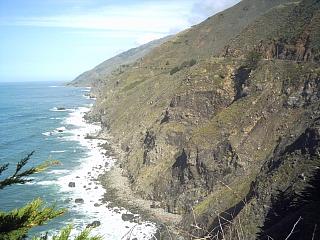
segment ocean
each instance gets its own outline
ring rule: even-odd
[[[57,208],[67,208],[66,214],[51,221],[45,225],[32,229],[29,234],[31,236],[46,233],[52,234],[71,223],[74,227],[73,236],[94,221],[99,221],[101,225],[93,229],[92,234],[99,234],[108,240],[129,239],[151,239],[155,230],[154,224],[145,221],[139,224],[122,220],[122,214],[132,214],[123,208],[109,208],[106,203],[100,203],[105,191],[96,179],[98,175],[109,169],[116,160],[106,155],[104,150],[99,146],[106,141],[94,139],[86,139],[87,135],[94,134],[100,130],[99,124],[90,124],[85,122],[83,117],[95,101],[86,96],[90,89],[65,86],[61,83],[53,82],[26,82],[22,83],[0,83],[0,164],[10,163],[9,170],[2,174],[2,178],[14,171],[15,164],[29,153],[35,151],[26,168],[34,166],[47,160],[58,160],[61,164],[49,168],[45,172],[34,175],[31,182],[26,184],[10,186],[0,191],[0,211],[8,211],[20,207],[38,197],[44,200],[48,205],[55,204]],[[83,199],[83,203],[74,203],[77,198]],[[75,182],[75,187],[69,187],[69,182]]]

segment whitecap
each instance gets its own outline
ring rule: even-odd
[[[83,89],[80,91],[85,92],[90,92],[90,89]]]
[[[38,185],[48,186],[51,185],[55,185],[58,183],[54,180],[48,180],[50,181],[47,180],[45,181],[40,181],[35,183]]]
[[[66,128],[64,127],[58,127],[58,129],[57,127],[55,131],[61,132],[66,131]]]
[[[39,179],[36,177],[30,177],[27,179],[31,181],[24,183],[27,185],[32,185],[36,184],[35,180]]]
[[[24,183],[26,185],[35,185],[37,183],[35,182],[31,182],[33,181]]]
[[[55,107],[48,110],[51,110],[49,111],[58,112],[72,112],[76,110],[74,109],[60,107]]]
[[[65,150],[53,150],[49,152],[53,153],[63,153],[67,151]]]
[[[57,169],[55,170],[48,171],[49,174],[53,174],[58,175],[70,173],[70,170],[60,169],[59,170]]]
[[[54,134],[51,132],[45,132],[41,134],[45,136],[50,136]]]

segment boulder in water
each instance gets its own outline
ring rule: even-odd
[[[71,187],[75,187],[75,182],[69,182],[68,186]]]
[[[122,214],[121,218],[122,218],[123,221],[133,221],[135,217],[133,214]]]
[[[75,198],[75,203],[83,204],[84,202],[85,201],[81,198],[77,198],[76,200]]]
[[[93,228],[97,227],[101,225],[101,222],[96,220],[97,221],[94,221],[86,226],[86,228]]]

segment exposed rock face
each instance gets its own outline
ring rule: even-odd
[[[155,148],[155,142],[156,138],[153,132],[151,131],[147,131],[144,141],[143,140],[144,146],[143,163],[144,164],[150,164],[150,158],[147,154]]]
[[[262,19],[257,21],[252,25],[246,28],[243,33],[230,41],[225,48],[222,55],[225,56],[241,57],[245,56],[248,51],[252,51],[259,52],[263,58],[268,60],[275,59],[298,61],[320,62],[319,43],[315,40],[319,38],[318,26],[320,23],[319,2],[315,0],[305,1],[298,4],[294,3],[280,6],[268,12]]]
[[[298,239],[310,233],[319,220],[312,215],[318,202],[317,187],[310,191],[309,184],[317,185],[319,162],[320,72],[318,57],[320,46],[319,1],[306,0],[287,4],[292,1],[267,1],[275,5],[266,7],[266,1],[243,1],[233,8],[215,16],[185,32],[179,34],[153,51],[133,67],[110,79],[99,95],[96,106],[87,117],[102,122],[105,131],[112,134],[114,143],[119,145],[123,151],[121,165],[126,171],[132,183],[132,188],[143,197],[156,201],[169,212],[183,214],[183,219],[179,228],[198,237],[224,234],[232,239],[241,234],[241,239],[264,239],[268,234],[275,239],[284,239],[290,232],[294,223],[301,217],[301,225],[297,226],[300,232],[294,234]],[[222,23],[231,21],[231,14],[241,14],[245,11],[254,11],[250,8],[258,3],[265,7],[260,14],[249,15],[246,24],[241,20],[235,33],[224,33],[213,35]],[[198,56],[195,64],[186,66],[173,73],[172,70],[186,61],[191,61]],[[224,36],[224,46],[219,39],[215,45],[213,36]],[[190,235],[181,233],[186,240]],[[320,235],[317,229],[315,239]],[[302,198],[302,193],[308,197]]]
[[[318,208],[314,207],[319,203],[319,189],[317,185],[319,182],[319,152],[320,148],[319,127],[319,118],[306,123],[300,123],[295,133],[290,135],[290,137],[280,137],[275,147],[273,152],[262,165],[243,198],[238,200],[224,211],[217,215],[216,209],[223,205],[221,202],[204,202],[211,210],[204,212],[202,216],[196,220],[198,228],[194,228],[193,234],[200,235],[205,235],[208,229],[213,230],[212,235],[216,234],[220,231],[219,224],[229,225],[225,234],[232,239],[237,237],[238,232],[241,227],[243,239],[268,239],[271,237],[274,239],[285,239],[289,234],[292,228],[299,218],[303,219],[297,227],[296,231],[293,235],[293,239],[305,239],[305,236],[312,236],[315,225],[319,224],[319,219],[316,217],[319,213]],[[233,195],[234,198],[238,198],[241,193],[237,188],[230,185],[229,194]],[[189,215],[189,224],[194,224],[195,219]],[[254,228],[258,235],[249,234]],[[203,210],[202,207],[194,210]],[[318,235],[317,230],[314,234]]]
[[[191,91],[180,95],[174,96],[170,103],[170,104],[164,115],[164,117],[161,123],[172,121],[179,122],[184,122],[187,124],[197,124],[200,120],[205,119],[210,119],[211,116],[222,108],[230,104],[232,100],[229,96],[221,96],[220,92],[216,90],[195,91]]]
[[[287,43],[287,41],[282,39],[265,41],[260,41],[258,45],[254,50],[262,54],[264,58],[269,60],[274,59],[288,60],[301,61],[312,61],[310,62],[317,61],[319,56],[314,56],[316,55],[315,50],[312,49],[309,44],[310,42],[310,37],[308,33],[304,33],[301,37],[291,44]]]

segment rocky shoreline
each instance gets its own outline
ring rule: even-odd
[[[82,214],[83,219],[74,225],[77,229],[92,228],[92,234],[102,236],[108,239],[134,239],[134,236],[139,239],[151,239],[156,232],[155,224],[147,220],[143,221],[139,214],[134,213],[125,208],[110,204],[104,200],[105,190],[99,180],[99,176],[110,169],[114,165],[115,159],[108,150],[104,150],[107,143],[106,139],[101,138],[98,134],[101,130],[100,124],[85,118],[85,116],[90,110],[90,107],[81,107],[70,113],[63,123],[67,126],[72,125],[72,129],[68,131],[68,126],[62,131],[67,133],[66,139],[70,141],[77,141],[83,148],[86,153],[85,157],[80,160],[78,166],[67,174],[61,176],[58,180],[62,192],[67,193],[69,197],[65,200],[68,205],[68,210]]]
[[[96,137],[107,139],[108,143],[103,146],[106,151],[106,155],[114,157],[117,161],[111,169],[106,171],[99,176],[98,180],[106,191],[102,202],[108,202],[108,207],[113,208],[117,207],[126,209],[133,213],[133,214],[124,217],[129,221],[134,222],[138,224],[142,221],[150,221],[156,223],[158,229],[155,235],[156,239],[162,239],[167,236],[174,234],[178,234],[178,225],[182,219],[181,215],[166,212],[165,209],[161,208],[160,203],[151,200],[147,200],[142,198],[132,190],[129,179],[126,175],[125,171],[121,166],[121,159],[123,158],[124,154],[120,148],[118,148],[116,144],[112,143],[111,136],[103,136],[100,135]],[[136,214],[140,215],[138,219],[133,216]]]

